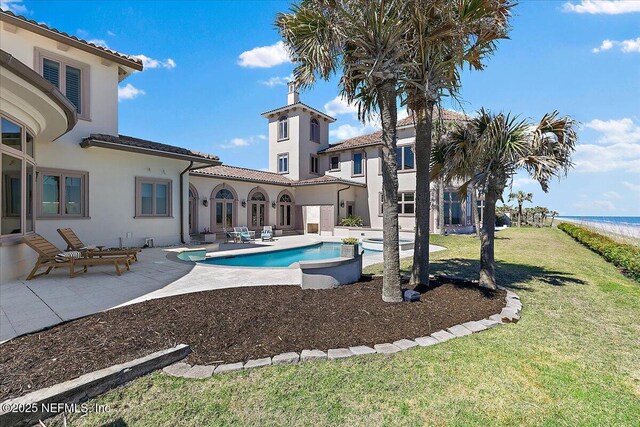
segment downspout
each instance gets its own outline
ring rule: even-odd
[[[186,244],[184,237],[184,190],[183,186],[184,180],[184,175],[189,171],[190,171],[193,166],[194,162],[191,160],[189,166],[182,171],[180,175],[180,228],[179,226],[180,232],[180,239],[182,244]]]

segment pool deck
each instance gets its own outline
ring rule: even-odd
[[[296,268],[254,268],[207,265],[175,261],[175,254],[184,250],[192,250],[200,248],[212,248],[205,246],[154,248],[144,249],[139,256],[139,261],[131,265],[131,271],[118,276],[112,267],[100,266],[90,268],[89,272],[70,279],[66,269],[53,270],[49,275],[27,281],[23,278],[0,285],[0,342],[66,321],[113,308],[153,299],[194,292],[237,287],[265,285],[300,285],[300,270]],[[270,242],[256,241],[248,244],[220,243],[218,251],[208,253],[232,255],[262,252],[268,247],[273,250],[297,247],[325,241],[341,241],[336,237],[284,236]],[[363,266],[383,262],[382,253],[364,253]],[[413,250],[401,251],[401,257],[412,256]],[[432,246],[429,251],[443,250],[444,248]]]

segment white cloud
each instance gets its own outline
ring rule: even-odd
[[[359,126],[355,126],[348,124],[344,124],[328,132],[330,136],[335,138],[338,140],[342,140],[347,139],[366,134],[374,132],[378,129],[370,124],[365,125],[361,123]]]
[[[614,42],[610,40],[606,39],[607,40],[604,40],[598,48],[596,48],[592,49],[592,52],[595,53],[599,53],[599,52],[611,49],[614,45]]]
[[[22,0],[0,0],[0,8],[6,10],[10,11],[17,14],[24,14],[30,12],[27,8],[22,2]]]
[[[159,68],[172,69],[176,67],[176,64],[174,60],[170,58],[164,60],[154,59],[142,54],[132,56],[141,60],[143,64],[144,69],[154,69]]]
[[[640,2],[636,1],[612,0],[583,0],[577,4],[570,2],[566,2],[563,7],[563,11],[581,14],[622,14],[627,13],[640,12]]]
[[[617,210],[613,202],[606,200],[589,200],[589,201],[573,203],[573,207],[579,210],[591,212],[596,211],[603,211],[612,212]]]
[[[614,46],[618,46],[623,53],[640,53],[640,37],[637,38],[620,41],[611,40],[607,39],[603,41],[599,47],[592,49],[592,53],[600,53],[600,52],[612,49]]]
[[[607,198],[608,199],[620,199],[621,197],[619,193],[615,191],[608,191],[604,193],[603,192],[603,197]]]
[[[622,181],[622,185],[631,191],[640,194],[640,184],[636,184],[626,181]]]
[[[348,103],[348,101],[339,95],[332,100],[328,102],[324,105],[324,109],[327,114],[333,116],[344,114],[358,114],[358,106]]]
[[[132,84],[128,83],[124,87],[118,86],[118,101],[134,99],[147,93],[144,90],[136,88]]]
[[[265,140],[268,138],[264,135],[255,135],[245,138],[241,138],[239,137],[231,139],[228,143],[222,144],[219,147],[223,149],[227,149],[243,147],[248,146],[259,140]]]
[[[107,35],[113,37],[117,35],[112,31],[108,30],[107,33]]]
[[[633,173],[640,173],[640,144],[635,143],[618,143],[606,146],[591,144],[581,144],[577,145],[574,157],[575,169],[578,172],[607,172],[616,170],[620,170]]]
[[[289,82],[293,80],[293,75],[288,75],[290,76],[278,77],[280,76],[275,76],[268,79],[259,81],[259,83],[269,87],[273,87],[277,86],[282,85],[286,86]]]
[[[91,39],[86,41],[88,41],[88,42],[104,48],[108,48],[108,46],[105,40],[101,39]]]
[[[515,188],[521,188],[532,185],[536,184],[537,182],[536,180],[529,178],[517,178],[513,179],[512,187]]]
[[[592,129],[602,134],[602,135],[597,142],[604,143],[627,143],[640,142],[640,125],[635,124],[633,120],[629,118],[625,118],[617,120],[605,120],[595,119],[585,124],[585,127]]]
[[[257,47],[240,54],[238,64],[243,67],[256,68],[268,68],[285,63],[292,62],[282,40],[272,45]]]

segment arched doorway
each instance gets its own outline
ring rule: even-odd
[[[199,234],[198,225],[198,216],[199,196],[197,191],[195,187],[191,184],[189,184],[189,213],[188,217],[189,231],[190,234]]]
[[[261,230],[265,225],[269,225],[269,220],[268,216],[269,210],[269,201],[266,190],[256,186],[248,195],[247,223],[249,228],[253,230]]]
[[[237,222],[237,196],[235,191],[229,186],[225,184],[221,184],[212,191],[211,197],[212,201],[211,206],[211,230],[217,232],[233,228]]]
[[[277,204],[277,227],[280,229],[292,229],[295,223],[294,218],[294,199],[292,195],[289,191],[285,190],[279,194]]]

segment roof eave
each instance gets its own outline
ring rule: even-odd
[[[55,31],[43,27],[5,12],[0,14],[0,20],[43,36],[81,50],[91,53],[95,55],[125,66],[137,71],[143,71],[143,64],[111,53],[107,51],[64,35]]]
[[[262,118],[268,118],[282,112],[287,111],[291,109],[295,109],[299,108],[303,110],[308,110],[313,113],[321,117],[326,120],[330,123],[336,122],[336,119],[313,108],[304,104],[300,103],[288,105],[271,110],[261,113]]]
[[[233,177],[222,175],[209,174],[205,172],[199,171],[194,171],[189,174],[196,176],[230,180],[246,182],[254,182],[263,184],[285,186],[292,186],[294,183],[294,181],[288,182],[277,182],[260,179],[248,178],[237,177]]]
[[[202,157],[176,153],[172,153],[164,151],[147,148],[137,147],[90,138],[86,138],[79,144],[83,148],[96,147],[136,153],[187,161],[192,161],[195,163],[201,163],[210,166],[217,166],[222,164],[221,161],[213,159],[207,159]]]

